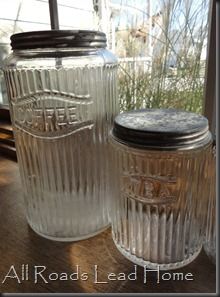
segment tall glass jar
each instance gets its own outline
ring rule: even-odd
[[[212,152],[208,166],[208,195],[209,199],[208,200],[206,230],[205,238],[204,243],[204,248],[206,253],[209,257],[213,264],[216,264],[216,216],[216,210],[217,212],[216,203],[216,137],[214,136],[212,148]]]
[[[113,239],[120,252],[134,263],[154,269],[168,270],[181,267],[191,262],[199,253],[202,247],[202,243],[205,230],[205,208],[207,197],[207,190],[204,186],[205,176],[206,156],[210,153],[211,135],[208,129],[208,122],[203,116],[192,113],[170,109],[147,109],[123,113],[116,117],[111,135],[112,151],[112,188],[114,192],[111,213]]]
[[[13,53],[6,59],[4,71],[10,102],[10,110],[14,133],[19,167],[24,193],[27,219],[31,227],[39,234],[50,239],[68,241],[83,239],[94,235],[102,230],[109,224],[107,206],[109,197],[112,196],[109,181],[108,133],[118,109],[116,89],[117,58],[106,49],[106,36],[103,32],[78,30],[72,31],[53,30],[49,31],[28,32],[12,35],[11,42]]]

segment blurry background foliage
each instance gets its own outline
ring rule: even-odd
[[[121,111],[140,108],[152,108],[157,107],[178,108],[201,113],[203,108],[204,88],[204,81],[206,58],[208,15],[209,1],[205,0],[86,0],[82,1],[76,0],[58,0],[59,17],[61,29],[92,29],[105,31],[108,38],[108,46],[119,58],[120,65],[119,67],[118,82],[120,105]],[[10,35],[17,32],[50,29],[48,0],[0,0],[0,67],[2,67],[2,60],[9,51]],[[0,70],[0,101],[7,102],[4,81]]]

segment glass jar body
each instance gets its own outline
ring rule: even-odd
[[[203,148],[187,151],[156,151],[133,148],[118,142],[112,136],[111,140],[112,146],[112,170],[114,178],[112,187],[114,191],[111,214],[113,239],[120,252],[130,260],[137,264],[153,269],[169,270],[181,267],[191,262],[199,253],[202,247],[202,242],[205,230],[205,211],[204,207],[207,198],[206,187],[203,186],[206,179],[206,174],[205,169],[207,160],[206,156],[210,150],[210,144],[206,144]]]
[[[108,182],[108,166],[109,160],[107,152],[108,148],[107,137],[114,117],[118,112],[118,107],[116,89],[116,82],[117,60],[111,53],[104,49],[53,49],[17,50],[6,60],[4,70],[10,102],[10,111],[14,132],[19,168],[23,186],[27,219],[31,227],[39,234],[51,239],[66,241],[82,239],[93,235],[99,232],[109,224],[107,206],[110,193]]]
[[[216,146],[214,145],[212,149],[212,152],[208,169],[209,174],[208,193],[208,198],[209,196],[207,210],[208,208],[207,215],[206,233],[205,237],[204,248],[206,253],[209,257],[211,259],[212,263],[216,265]]]

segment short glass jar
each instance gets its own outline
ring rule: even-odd
[[[111,52],[106,49],[106,36],[103,32],[80,30],[52,30],[48,31],[27,32],[11,35],[11,45],[13,51],[5,61],[4,74],[6,79],[11,117],[15,139],[18,161],[24,193],[26,214],[29,225],[39,234],[50,239],[68,241],[83,239],[94,235],[101,231],[109,225],[108,208],[108,200],[111,196],[109,185],[110,178],[109,174],[108,139],[109,131],[112,126],[114,116],[118,113],[117,88],[117,59]]]
[[[204,244],[204,248],[206,253],[209,257],[211,259],[212,263],[216,265],[216,210],[217,212],[216,203],[216,137],[214,136],[212,147],[212,152],[208,166],[208,182],[208,192],[209,200],[208,198],[207,216],[206,231]]]
[[[208,121],[203,116],[188,112],[171,109],[147,109],[122,113],[115,118],[110,140],[112,144],[112,180],[113,198],[111,211],[112,231],[113,239],[117,247],[122,254],[134,263],[154,269],[158,267],[162,270],[175,269],[186,265],[196,258],[202,247],[202,243],[205,230],[205,219],[206,215],[204,207],[207,199],[207,190],[205,186],[205,176],[206,156],[210,153],[211,143],[211,135],[208,129]]]

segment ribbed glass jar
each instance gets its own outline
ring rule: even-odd
[[[212,152],[209,165],[208,168],[209,181],[208,186],[208,196],[209,194],[208,207],[207,218],[206,233],[204,245],[204,248],[206,253],[214,264],[216,265],[216,212],[216,161],[216,143],[214,139],[213,143]]]
[[[69,241],[83,239],[99,232],[109,225],[108,208],[108,199],[112,195],[109,186],[109,179],[108,134],[114,118],[118,111],[116,80],[117,58],[106,49],[106,38],[104,33],[93,31],[53,31],[28,32],[17,34],[11,37],[13,53],[6,59],[4,71],[10,102],[10,109],[14,132],[18,161],[24,193],[27,219],[31,227],[41,235],[54,240]]]
[[[117,116],[111,138],[112,149],[112,188],[114,193],[112,202],[111,215],[113,240],[121,253],[135,263],[152,269],[157,268],[164,270],[179,268],[191,262],[199,253],[202,247],[202,243],[205,230],[205,222],[206,210],[203,206],[207,203],[206,175],[205,169],[207,165],[211,140],[210,133],[206,130],[201,141],[188,144],[189,136],[183,135],[189,129],[184,122],[189,116],[189,123],[193,113],[152,109],[125,113]],[[179,132],[175,131],[178,123],[182,126]],[[180,143],[181,132],[184,140]],[[204,117],[198,116],[198,119],[203,121]],[[204,119],[205,127],[208,123]],[[196,121],[192,130],[196,127]]]

